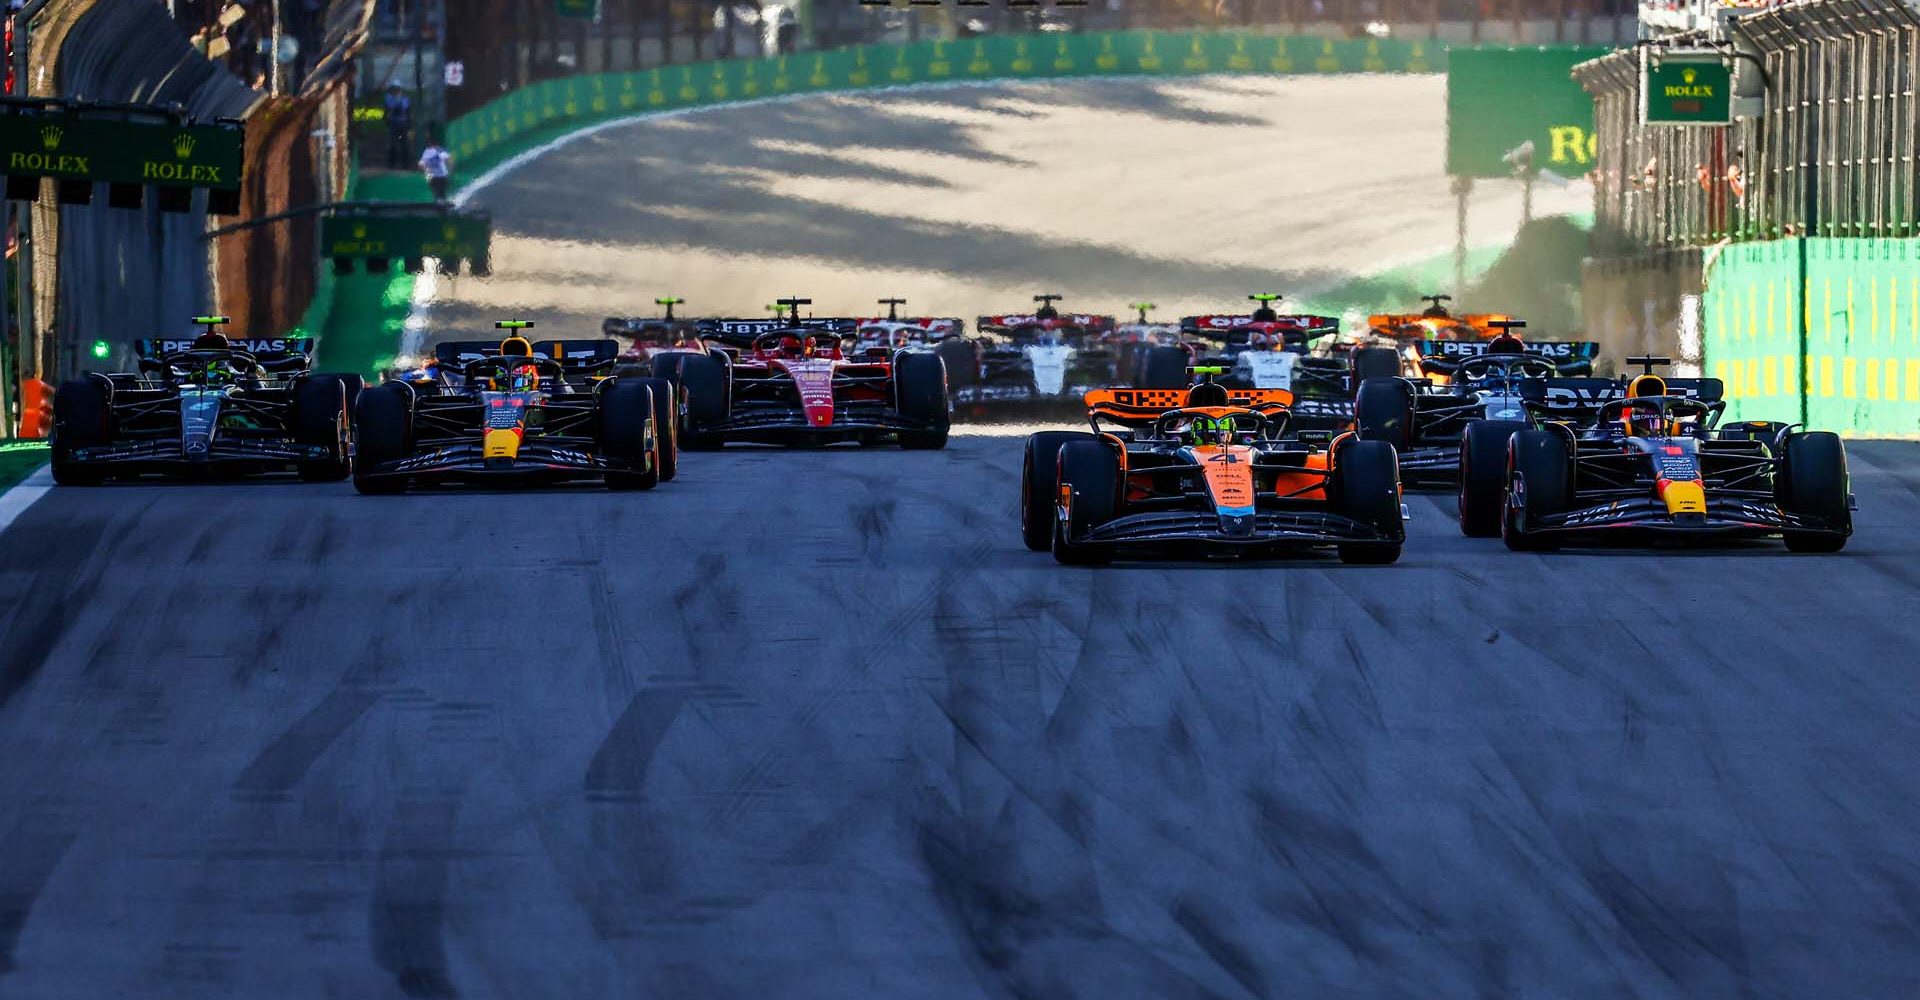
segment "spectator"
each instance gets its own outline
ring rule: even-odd
[[[410,154],[411,102],[402,87],[397,83],[391,83],[388,88],[384,100],[385,120],[389,135],[387,165],[389,169],[404,169]]]
[[[449,195],[450,171],[452,160],[451,154],[435,140],[430,140],[419,159],[419,165],[425,175],[435,202],[447,202]]]

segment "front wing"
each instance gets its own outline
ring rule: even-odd
[[[356,478],[384,478],[405,477],[438,481],[519,481],[548,482],[603,477],[607,472],[644,471],[645,465],[599,454],[592,443],[573,439],[545,440],[530,437],[521,444],[514,459],[486,458],[480,441],[451,443],[424,447],[411,456],[375,465],[356,464]]]
[[[1597,538],[1625,535],[1689,536],[1733,538],[1762,537],[1787,531],[1822,532],[1851,535],[1851,525],[1837,525],[1787,512],[1768,500],[1740,498],[1714,498],[1709,494],[1705,514],[1670,514],[1664,502],[1652,498],[1611,501],[1583,506],[1570,511],[1534,516],[1526,529],[1528,535],[1585,535]]]

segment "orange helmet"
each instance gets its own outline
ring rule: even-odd
[[[1628,407],[1623,412],[1623,419],[1627,426],[1629,434],[1647,436],[1677,433],[1677,428],[1663,425],[1658,412]],[[1626,394],[1628,400],[1668,395],[1668,386],[1660,376],[1648,373],[1636,377],[1627,385]]]

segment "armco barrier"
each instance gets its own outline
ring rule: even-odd
[[[466,174],[526,133],[550,131],[626,115],[786,95],[929,83],[1082,77],[1105,75],[1192,75],[1208,73],[1313,74],[1374,72],[1435,73],[1446,69],[1446,46],[1429,40],[1351,39],[1223,33],[1116,32],[1088,34],[989,36],[960,41],[928,41],[901,45],[869,46],[789,56],[692,63],[637,72],[590,74],[539,82],[518,89],[447,124],[446,142]]]
[[[1725,249],[1708,273],[1703,320],[1707,371],[1728,383],[1730,419],[1802,419],[1811,427],[1864,436],[1912,436],[1920,433],[1920,240],[1812,238],[1732,245]]]

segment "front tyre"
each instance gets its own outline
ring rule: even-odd
[[[410,453],[412,438],[412,395],[408,387],[395,383],[385,383],[362,391],[355,405],[353,423],[355,450],[353,461],[354,486],[362,494],[371,495],[404,493],[409,485],[406,476],[377,476],[380,466],[402,460]]]
[[[1360,384],[1355,400],[1355,419],[1358,436],[1364,441],[1377,441],[1389,444],[1399,451],[1409,450],[1413,445],[1414,403],[1410,385],[1399,377],[1367,379]]]
[[[329,458],[299,463],[297,469],[300,480],[308,482],[337,482],[345,479],[352,471],[348,446],[349,386],[340,375],[312,375],[300,380],[294,390],[292,402],[292,421],[295,440],[300,444],[328,448],[333,453]]]
[[[1096,441],[1093,435],[1086,432],[1043,431],[1031,435],[1026,439],[1021,476],[1021,531],[1024,544],[1031,551],[1048,551],[1055,531],[1060,449],[1070,441]]]
[[[677,462],[679,450],[677,391],[672,382],[663,378],[643,378],[623,380],[647,385],[652,394],[653,431],[657,448],[660,482],[670,482],[677,476]]]
[[[1788,531],[1783,533],[1788,550],[1800,553],[1833,553],[1844,548],[1852,527],[1849,506],[1850,485],[1844,447],[1837,435],[1831,432],[1806,432],[1787,435],[1783,446],[1784,464],[1775,490],[1782,509],[1796,516],[1831,526],[1829,531]]]
[[[1404,543],[1405,527],[1401,512],[1401,497],[1397,454],[1391,445],[1377,441],[1354,441],[1342,446],[1334,458],[1329,493],[1337,512],[1375,530],[1382,541],[1345,543],[1336,546],[1342,563],[1365,565],[1391,564],[1399,558]]]
[[[656,412],[653,392],[646,379],[616,380],[601,390],[599,399],[600,443],[603,453],[608,459],[626,464],[627,468],[605,472],[605,484],[612,490],[651,490],[661,482],[660,438],[656,427],[650,442],[648,433]]]
[[[912,450],[936,450],[946,447],[951,422],[950,403],[944,362],[938,354],[901,352],[894,355],[892,369],[897,413],[920,426],[913,430],[901,430],[898,435],[900,447]]]
[[[1468,537],[1489,538],[1498,537],[1505,494],[1508,443],[1513,434],[1529,428],[1525,422],[1484,420],[1469,423],[1460,445],[1458,490],[1457,497],[1458,521],[1462,534]]]
[[[725,364],[715,357],[705,354],[684,353],[664,357],[656,361],[656,376],[664,369],[672,371],[687,397],[687,421],[679,442],[689,450],[717,450],[725,444],[723,436],[705,429],[717,426],[727,420],[730,414],[729,373]]]
[[[1570,504],[1573,491],[1571,454],[1568,440],[1558,431],[1528,429],[1510,436],[1508,457],[1508,481],[1503,508],[1501,535],[1506,546],[1512,551],[1548,551],[1560,547],[1557,538],[1534,533],[1540,518],[1565,511]]]
[[[72,453],[79,449],[102,446],[111,441],[109,386],[95,378],[83,378],[62,383],[55,392],[51,449],[51,473],[56,484],[67,486],[97,486],[105,481],[107,473],[103,466],[81,464],[73,460]]]
[[[1113,552],[1110,546],[1084,544],[1074,540],[1117,516],[1120,504],[1120,467],[1112,448],[1099,440],[1070,440],[1061,445],[1058,454],[1058,484],[1070,491],[1071,500],[1068,520],[1056,523],[1052,540],[1052,551],[1056,561],[1064,565],[1087,566],[1106,565],[1113,560]]]

